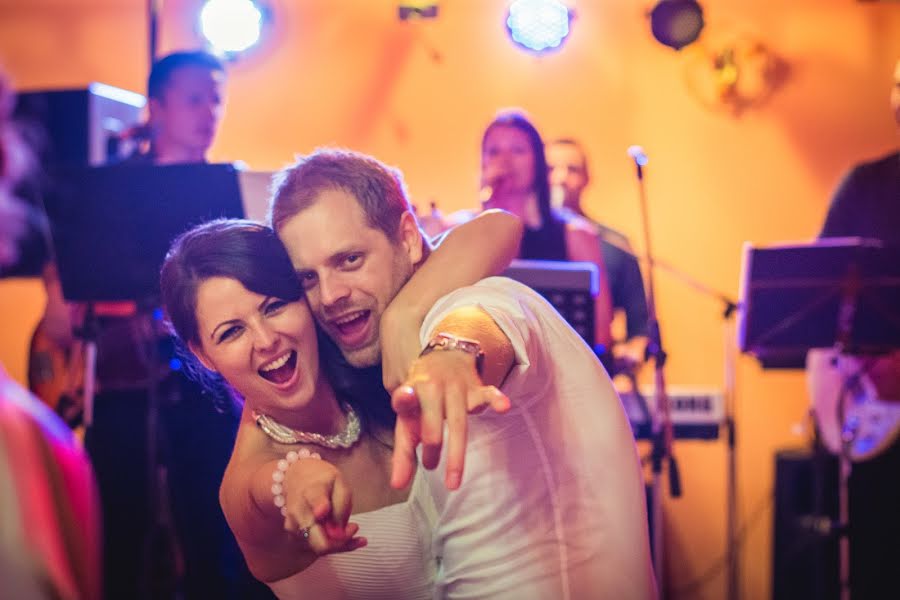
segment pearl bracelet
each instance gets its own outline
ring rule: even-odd
[[[283,482],[287,471],[291,464],[300,459],[321,459],[320,453],[312,452],[306,448],[302,448],[297,451],[292,450],[287,453],[284,459],[280,459],[272,476],[273,484],[271,488],[273,495],[273,500],[276,507],[280,509],[282,516],[287,516],[287,511],[285,505],[286,501],[283,492]]]

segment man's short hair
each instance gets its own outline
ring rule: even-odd
[[[298,159],[295,164],[279,172],[273,179],[272,198],[269,214],[269,222],[276,231],[288,220],[313,204],[322,191],[341,189],[354,197],[362,208],[370,227],[381,230],[390,240],[395,242],[402,214],[411,210],[401,173],[370,156],[349,150],[337,149],[319,149],[312,154]]]
[[[573,138],[565,137],[560,137],[552,140],[546,144],[547,147],[554,145],[566,145],[575,148],[581,159],[583,172],[586,178],[589,178],[587,155],[583,146],[580,142]]]
[[[148,80],[148,97],[160,99],[164,93],[173,73],[180,68],[191,66],[204,68],[212,72],[225,72],[225,66],[221,60],[208,52],[200,51],[183,51],[171,53],[153,63]]]

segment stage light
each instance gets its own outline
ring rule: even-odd
[[[661,43],[677,50],[695,41],[699,36],[704,24],[702,7],[694,0],[660,0],[652,10],[650,14],[651,28],[654,38]]]
[[[507,15],[506,25],[512,40],[518,45],[530,51],[538,53],[559,47],[569,34],[572,14],[568,8],[560,2],[553,0],[516,0],[510,4]]]
[[[202,9],[200,15],[201,28],[204,35],[214,49],[222,53],[235,53],[243,51],[252,46],[259,40],[263,18],[263,13],[252,0],[208,0]]]
[[[398,7],[398,15],[400,19],[404,21],[416,18],[427,19],[432,19],[437,18],[439,11],[438,3],[429,1],[416,0],[412,1],[401,2]]]

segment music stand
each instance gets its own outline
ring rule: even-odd
[[[757,357],[764,368],[804,368],[807,349],[832,347],[839,341],[846,353],[878,353],[896,347],[900,341],[900,247],[891,247],[878,240],[859,238],[829,238],[806,244],[793,244],[765,247],[745,244],[740,295],[743,309],[738,320],[740,349]]]
[[[830,238],[807,244],[793,244],[762,248],[745,245],[742,270],[741,295],[743,310],[739,319],[739,344],[742,351],[755,355],[764,368],[802,368],[809,349],[833,347],[840,353],[879,354],[900,346],[900,246],[888,246],[878,240],[859,238]],[[845,439],[839,467],[839,522],[831,529],[839,535],[841,597],[846,600],[850,597],[849,570],[850,541],[848,535],[849,507],[848,488],[851,464],[847,449],[852,439]],[[843,423],[843,399],[848,388],[845,382],[840,391],[839,412]]]
[[[138,312],[129,318],[129,342],[149,375],[140,384],[147,392],[146,422],[144,428],[147,454],[143,458],[146,471],[148,512],[155,520],[143,538],[143,576],[149,582],[159,579],[153,545],[157,539],[169,539],[172,533],[166,465],[159,457],[159,430],[161,392],[169,357],[163,355],[158,306],[160,266],[171,243],[179,234],[200,223],[219,217],[244,217],[237,173],[231,164],[189,164],[162,166],[121,164],[101,167],[62,167],[52,172],[45,204],[64,297],[68,300],[87,303],[87,319],[78,335],[85,338],[84,421],[87,431],[92,431],[98,324],[92,316],[94,305],[107,301],[134,301]]]
[[[171,242],[190,227],[218,217],[244,217],[236,168],[229,164],[186,164],[169,166],[131,165],[61,168],[52,173],[53,186],[45,201],[64,296],[67,300],[90,302],[124,300],[147,301],[158,297],[159,269]]]
[[[133,300],[142,308],[152,307],[159,293],[159,270],[171,242],[190,227],[217,217],[244,217],[236,170],[231,164],[190,164],[166,166],[120,164],[100,167],[61,167],[52,172],[50,188],[45,203],[63,294],[68,301],[88,302],[87,319],[82,330],[85,338],[84,418],[86,427],[91,426],[94,390],[96,351],[93,306],[95,302]]]
[[[589,262],[580,262],[514,259],[503,275],[519,282],[531,288],[545,298],[561,315],[564,319],[585,341],[592,349],[595,345],[595,322],[594,299],[599,290],[599,272],[597,266]]]

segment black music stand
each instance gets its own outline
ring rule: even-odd
[[[126,300],[135,301],[141,309],[153,309],[159,293],[159,270],[169,246],[176,236],[193,226],[217,217],[244,217],[236,168],[230,164],[189,164],[165,166],[120,164],[112,166],[94,167],[74,166],[58,168],[51,173],[49,191],[44,201],[64,297],[68,300],[88,303],[87,319],[81,331],[85,339],[84,418],[86,427],[91,426],[96,354],[96,324],[93,318],[93,303]]]
[[[745,246],[741,286],[742,308],[738,323],[740,349],[757,357],[764,368],[804,368],[806,351],[812,348],[827,348],[841,342],[843,351],[862,354],[883,352],[896,347],[900,341],[900,247],[886,246],[882,241],[860,238],[830,238],[807,244],[795,244],[766,247]]]
[[[45,201],[64,296],[68,300],[89,302],[122,300],[151,301],[158,296],[159,269],[171,242],[190,227],[217,217],[244,217],[236,168],[230,164],[193,164],[162,166],[120,164],[112,166],[62,168],[52,173],[53,186]]]
[[[595,347],[595,325],[594,298],[599,290],[599,272],[597,266],[589,262],[580,262],[518,259],[513,261],[503,274],[533,289],[547,300],[592,349]]]
[[[217,217],[244,217],[236,168],[229,164],[134,165],[122,163],[103,167],[62,167],[50,173],[50,185],[45,204],[64,297],[68,300],[86,303],[88,316],[79,333],[85,340],[84,421],[88,433],[92,430],[98,322],[92,317],[96,303],[108,301],[134,301],[138,312],[130,318],[132,343],[149,376],[145,384],[147,395],[145,436],[148,515],[155,520],[143,543],[145,584],[159,580],[159,572],[176,573],[177,567],[157,565],[157,544],[172,538],[172,519],[169,506],[168,471],[159,454],[159,424],[164,375],[169,370],[166,353],[161,346],[161,314],[158,308],[160,267],[172,241],[181,233],[198,224]],[[173,551],[160,554],[165,561],[178,553]]]
[[[796,244],[762,248],[745,245],[741,291],[742,308],[739,320],[739,344],[742,351],[756,356],[764,368],[803,368],[808,349],[834,347],[839,353],[862,354],[879,354],[900,347],[900,246],[888,246],[878,240],[859,238],[829,238],[806,244]],[[838,522],[827,528],[838,535],[841,597],[846,600],[850,597],[849,561],[850,543],[848,532],[849,512],[848,486],[852,465],[846,449],[851,440],[845,440],[840,457],[838,489],[839,509]],[[845,383],[840,391],[839,410],[842,422],[844,397],[849,386]]]

